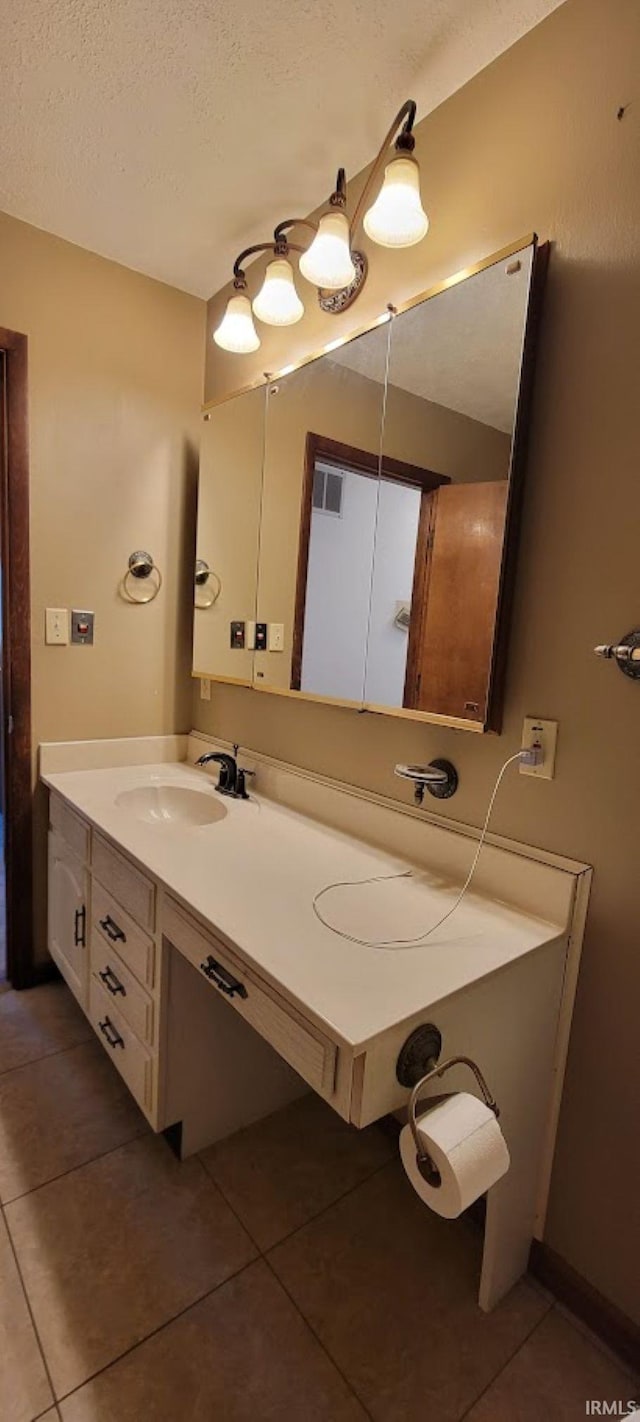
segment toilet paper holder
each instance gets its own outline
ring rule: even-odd
[[[445,1072],[458,1065],[467,1066],[474,1074],[486,1106],[492,1111],[497,1119],[500,1115],[498,1104],[489,1089],[483,1074],[478,1066],[471,1058],[464,1056],[455,1056],[442,1063],[435,1062],[429,1071],[417,1081],[411,1092],[408,1109],[408,1122],[416,1149],[416,1162],[421,1175],[432,1187],[436,1188],[441,1185],[440,1172],[426,1150],[418,1130],[416,1116],[420,1095],[426,1085],[432,1080],[442,1077]],[[427,1105],[434,1106],[442,1097],[427,1098]]]

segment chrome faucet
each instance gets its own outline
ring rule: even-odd
[[[218,763],[220,767],[218,783],[215,788],[220,793],[230,797],[246,800],[250,799],[246,787],[246,777],[252,777],[256,772],[238,766],[237,759],[239,744],[233,744],[233,755],[221,752],[213,752],[205,753],[196,761],[196,765],[203,767],[212,762]]]

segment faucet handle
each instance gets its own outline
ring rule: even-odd
[[[236,780],[236,796],[245,800],[250,798],[246,788],[246,777],[255,777],[256,771],[238,766]]]

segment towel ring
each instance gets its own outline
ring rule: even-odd
[[[121,584],[121,595],[129,602],[139,604],[148,604],[156,598],[162,585],[162,574],[149,553],[143,550],[135,550],[128,559],[128,567]],[[137,596],[134,591],[135,585],[133,579],[138,582],[147,580],[153,573],[157,574],[155,581],[149,585],[148,595]]]
[[[204,559],[196,559],[195,568],[195,608],[205,609],[213,606],[220,596],[222,589],[222,581],[218,574],[210,568]],[[204,594],[210,578],[214,579],[214,585],[207,590],[210,594],[208,600],[199,601],[198,593]]]

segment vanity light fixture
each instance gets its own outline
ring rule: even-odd
[[[295,324],[304,315],[304,306],[296,287],[290,254],[299,253],[299,273],[316,288],[319,304],[326,314],[338,314],[348,308],[361,292],[367,275],[367,257],[354,245],[361,223],[368,237],[377,244],[392,248],[412,246],[426,237],[429,223],[421,203],[418,161],[413,157],[416,103],[408,99],[396,114],[370,172],[350,221],[346,213],[346,170],[339,168],[335,190],[317,224],[306,219],[288,219],[278,224],[270,242],[259,243],[242,250],[233,265],[234,294],[228,301],[223,319],[213,334],[215,342],[224,350],[238,354],[257,351],[261,342],[252,317],[275,327]],[[272,251],[262,285],[252,304],[248,294],[244,264],[250,256]],[[293,228],[307,228],[313,235],[304,247],[290,241],[287,233]],[[377,197],[371,206],[366,205],[385,165],[385,176]],[[387,162],[389,145],[394,141],[395,156]]]

